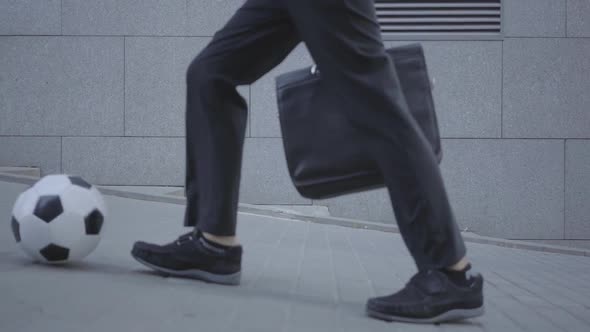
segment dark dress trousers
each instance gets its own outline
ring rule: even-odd
[[[435,156],[425,137],[410,114],[394,67],[384,48],[374,6],[373,0],[247,0],[191,63],[187,71],[186,146],[186,185],[187,205],[184,224],[218,236],[230,236],[235,234],[243,149],[247,117],[247,104],[237,91],[235,86],[251,84],[281,62],[300,42],[304,42],[314,61],[322,70],[322,79],[348,103],[359,107],[346,107],[347,116],[356,128],[366,134],[367,155],[375,161],[383,175],[402,236],[419,269],[439,268],[457,263],[465,254],[466,250],[455,220]]]

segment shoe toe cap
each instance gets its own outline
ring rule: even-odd
[[[366,307],[369,309],[379,311],[386,311],[391,310],[393,306],[391,302],[387,301],[387,297],[374,297],[367,300]]]
[[[389,314],[411,317],[418,317],[426,315],[430,312],[430,308],[427,303],[413,299],[402,299],[395,296],[391,295],[387,296],[371,298],[367,301],[366,308],[371,311]]]
[[[134,243],[132,250],[132,254],[138,256],[148,256],[150,252],[151,252],[155,249],[153,245],[145,242],[139,241]]]

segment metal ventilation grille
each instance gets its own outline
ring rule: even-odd
[[[376,0],[375,5],[379,22],[381,26],[382,33],[386,36],[447,35],[499,36],[501,32],[501,0],[441,0],[437,1],[415,0]]]

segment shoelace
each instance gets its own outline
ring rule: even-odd
[[[415,274],[410,280],[407,285],[418,289],[426,294],[430,294],[439,290],[442,284],[442,281],[438,271],[432,270],[423,270]]]
[[[194,232],[192,231],[182,235],[175,241],[177,245],[180,245],[188,241],[193,241],[194,237]]]

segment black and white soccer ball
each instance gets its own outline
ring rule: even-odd
[[[71,176],[63,174],[46,175],[28,189],[19,195],[12,211],[11,226],[15,239],[22,249],[35,260],[44,263],[62,263],[81,260],[93,251],[99,243],[107,212],[104,200],[98,189],[78,176]]]

